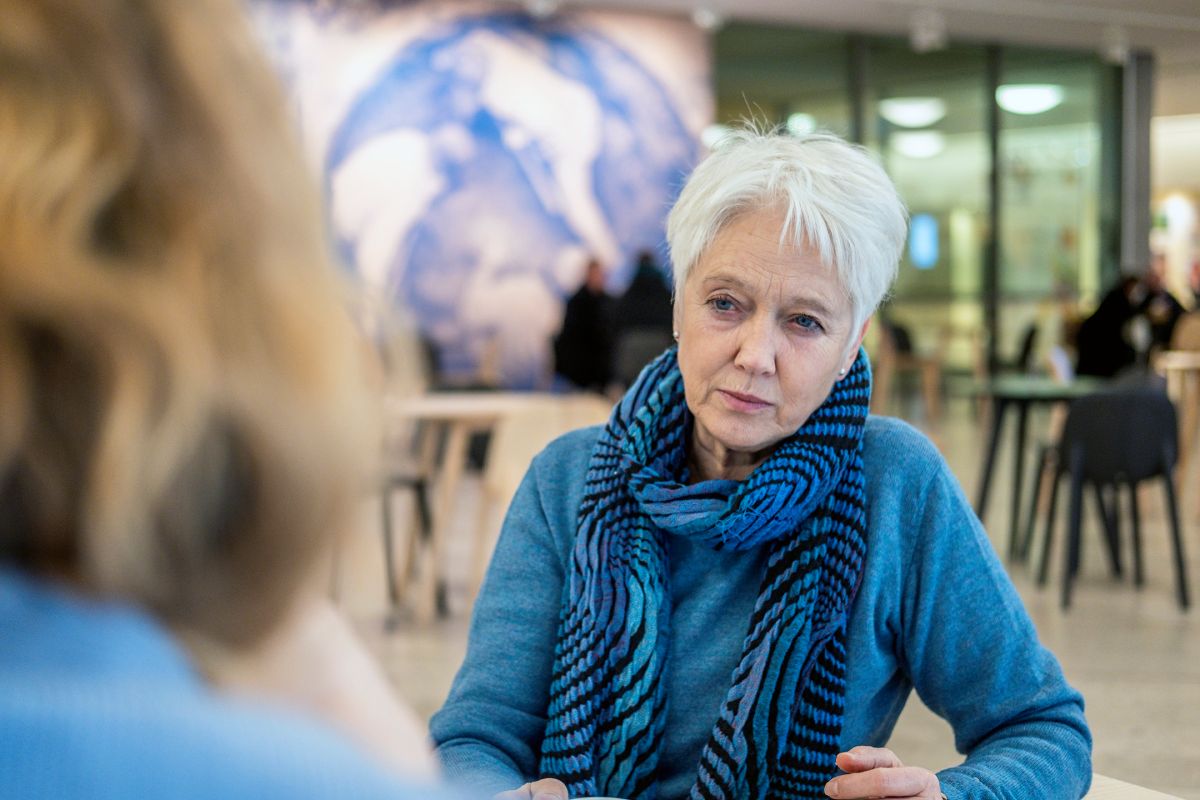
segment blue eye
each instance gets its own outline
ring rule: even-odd
[[[735,303],[728,297],[716,297],[709,300],[709,304],[715,311],[722,312],[727,312],[735,310]]]
[[[808,315],[802,314],[792,318],[794,323],[806,331],[817,332],[825,330],[818,320]]]

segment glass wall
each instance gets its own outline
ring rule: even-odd
[[[880,154],[884,164],[909,208],[911,223],[910,246],[906,249],[887,314],[908,331],[919,351],[942,353],[949,365],[974,369],[980,354],[984,318],[983,295],[984,256],[989,210],[989,142],[985,125],[987,76],[984,50],[973,47],[953,47],[930,53],[916,54],[904,40],[878,40],[868,44],[865,144]]]
[[[1085,55],[1006,48],[1002,57],[999,84],[995,92],[998,114],[1000,230],[998,282],[999,317],[1004,323],[998,333],[1001,352],[1015,353],[1026,330],[1032,325],[1039,329],[1037,353],[1044,354],[1061,339],[1061,326],[1082,308],[1094,307],[1105,287],[1117,274],[1116,249],[1105,249],[1105,238],[1113,245],[1119,224],[1116,191],[1101,190],[1109,155],[1103,147],[1102,119],[1117,117],[1115,92],[1106,91],[1114,70]],[[1115,151],[1110,169],[1117,170]],[[1100,199],[1114,198],[1107,206]]]
[[[803,132],[817,128],[833,131],[844,137],[854,138],[849,71],[850,57],[847,36],[785,27],[753,25],[730,25],[717,35],[714,46],[717,116],[718,122],[729,123],[748,118],[764,119],[770,122],[787,124],[791,130]]]
[[[718,123],[729,123],[751,114],[801,130],[816,126],[856,139],[877,152],[911,210],[912,230],[892,299],[884,313],[907,328],[918,349],[941,352],[950,370],[979,372],[989,355],[1011,360],[1030,324],[1039,325],[1039,354],[1060,340],[1061,320],[1095,303],[1104,286],[1117,277],[1119,251],[1119,70],[1086,53],[959,45],[924,53],[915,53],[905,39],[858,36],[764,25],[734,24],[717,33],[714,49]]]

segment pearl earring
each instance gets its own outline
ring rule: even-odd
[[[673,331],[672,335],[674,340],[678,341],[680,336],[679,332],[676,330],[677,331]]]
[[[838,373],[839,377],[844,376],[845,376],[847,371],[844,367],[843,369],[840,369]]]

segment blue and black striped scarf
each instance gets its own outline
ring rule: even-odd
[[[824,798],[823,786],[834,774],[844,706],[847,616],[861,577],[866,549],[862,440],[870,393],[870,369],[864,352],[804,425],[743,481],[716,480],[687,485],[686,452],[692,424],[674,348],[649,365],[619,404],[593,450],[579,516],[579,531],[556,646],[540,775],[564,780],[573,796],[596,795],[651,800],[658,795],[657,767],[668,700],[664,685],[671,621],[666,534],[692,537],[719,551],[769,547],[768,560],[737,668],[700,760],[691,798],[734,800]]]

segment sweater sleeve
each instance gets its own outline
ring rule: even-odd
[[[448,780],[486,795],[515,788],[536,777],[540,743],[546,726],[546,709],[564,577],[563,555],[542,503],[537,476],[540,456],[526,475],[509,508],[492,560],[475,606],[465,659],[454,681],[444,707],[431,718],[430,731]]]
[[[917,532],[903,591],[901,657],[923,702],[952,725],[957,749],[968,756],[963,764],[938,773],[943,791],[950,800],[1015,800],[1026,798],[1076,800],[1084,795],[1091,780],[1091,737],[1083,713],[1083,697],[1067,683],[1057,659],[1039,643],[1034,626],[977,519],[945,464],[932,475],[910,522]]]

